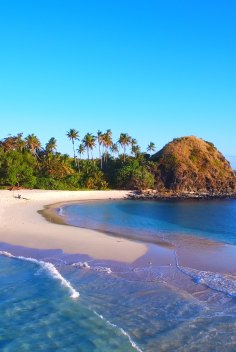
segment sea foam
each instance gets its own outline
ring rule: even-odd
[[[10,258],[14,258],[20,260],[28,261],[34,263],[38,265],[43,269],[47,271],[53,278],[59,281],[65,287],[69,290],[70,296],[71,298],[75,299],[79,297],[79,292],[75,290],[71,283],[62,276],[53,264],[49,262],[45,262],[41,260],[38,260],[34,258],[21,256],[15,256],[8,252],[4,251],[0,251],[0,255],[5,256]]]
[[[64,215],[64,211],[63,207],[60,207],[60,209],[59,207],[57,211],[59,216],[64,216],[65,214]]]
[[[197,283],[200,283],[205,285],[214,290],[224,293],[233,297],[236,297],[236,277],[231,275],[215,273],[207,271],[202,271],[190,268],[184,267],[179,267],[180,270],[187,275],[188,275],[194,279]]]
[[[177,268],[183,273],[189,276],[195,281],[198,283],[203,284],[212,289],[223,293],[233,297],[236,297],[236,276],[227,274],[214,273],[209,271],[203,271],[191,268],[179,266],[178,258],[176,253],[175,251],[176,264]]]
[[[73,263],[72,266],[75,267],[83,269],[90,269],[95,271],[107,273],[107,274],[111,274],[112,272],[111,268],[108,267],[98,266],[91,267],[88,263],[89,262],[75,262],[77,263]]]

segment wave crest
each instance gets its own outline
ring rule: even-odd
[[[184,267],[179,267],[180,270],[185,274],[191,277],[198,283],[204,284],[205,285],[214,290],[224,293],[233,297],[236,297],[236,277],[231,275],[215,273],[207,271],[200,271],[195,269]]]
[[[110,326],[115,328],[119,330],[123,335],[127,337],[130,343],[135,350],[139,352],[143,352],[132,339],[130,335],[122,328],[118,327],[117,325],[110,322],[109,320],[105,319],[103,315],[99,314],[95,311],[93,311],[95,315],[102,319],[103,320]]]
[[[4,251],[0,251],[0,255],[5,256],[10,258],[14,258],[20,260],[28,261],[34,263],[38,265],[45,270],[55,279],[59,281],[62,285],[68,289],[70,293],[70,297],[74,299],[78,298],[80,296],[78,291],[76,291],[69,281],[64,278],[52,263],[48,262],[43,262],[45,261],[35,259],[35,258],[20,256],[15,256],[8,252]]]

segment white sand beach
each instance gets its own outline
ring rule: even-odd
[[[147,252],[147,247],[143,244],[121,238],[116,238],[94,230],[79,228],[71,226],[52,223],[47,220],[37,212],[42,209],[47,205],[72,201],[100,200],[101,199],[118,199],[123,198],[127,195],[127,191],[62,191],[28,190],[12,191],[0,190],[0,241],[14,245],[19,245],[30,248],[45,249],[60,249],[67,253],[73,253],[86,254],[97,259],[115,260],[130,263],[136,260]],[[16,198],[19,192],[21,195],[21,199]]]

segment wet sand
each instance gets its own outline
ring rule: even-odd
[[[132,263],[147,252],[147,245],[122,238],[115,238],[97,231],[62,225],[63,222],[54,217],[54,223],[47,221],[39,212],[46,206],[53,203],[64,203],[68,201],[80,201],[106,199],[118,199],[123,198],[127,195],[128,191],[55,191],[33,190],[23,190],[19,191],[0,191],[0,241],[5,243],[37,249],[60,249],[65,253],[71,254],[75,253],[88,255],[96,259],[114,260],[123,262]],[[48,220],[53,220],[53,211],[48,216]],[[18,193],[21,193],[21,199],[17,198]]]

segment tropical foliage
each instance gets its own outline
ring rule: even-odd
[[[66,154],[62,154],[57,151],[57,140],[52,136],[43,148],[43,146],[39,138],[33,133],[25,137],[20,132],[15,136],[9,136],[0,140],[0,187],[7,187],[15,186],[28,188],[73,190],[82,189],[105,189],[109,188],[134,189],[151,188],[155,186],[154,176],[155,162],[151,161],[150,154],[142,152],[137,140],[126,133],[121,133],[117,141],[113,141],[112,132],[109,128],[106,132],[97,131],[96,135],[87,132],[82,139],[77,129],[70,129],[66,134],[67,138],[72,142],[73,158]],[[155,145],[151,141],[146,150],[150,153],[155,150]]]

